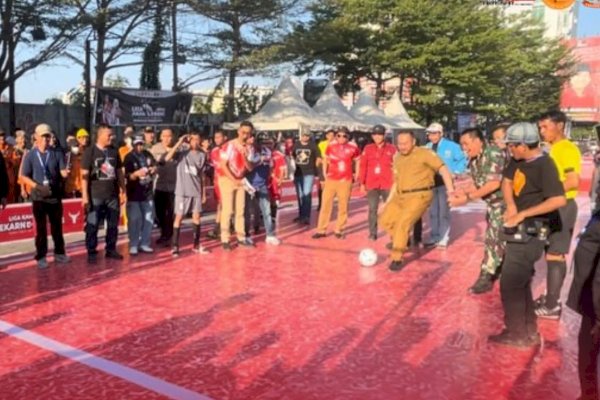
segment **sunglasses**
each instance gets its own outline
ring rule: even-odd
[[[337,134],[336,137],[341,138],[348,138],[348,136],[344,134]]]

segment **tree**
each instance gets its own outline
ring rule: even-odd
[[[45,104],[48,105],[64,105],[64,103],[61,98],[57,97],[53,97],[45,100]]]
[[[162,2],[158,0],[154,18],[154,32],[151,40],[144,50],[143,57],[143,61],[140,79],[140,88],[158,90],[161,88],[159,76],[160,70],[160,58],[165,32],[165,28]]]
[[[106,87],[115,88],[122,88],[129,87],[130,83],[128,79],[117,73],[118,74],[107,76],[105,80],[106,80]]]
[[[236,77],[243,72],[249,74],[274,62],[277,47],[281,42],[285,28],[284,19],[297,4],[295,0],[258,0],[252,1],[230,0],[185,0],[193,11],[218,24],[217,28],[206,34],[206,41],[201,47],[188,49],[188,53],[194,56],[188,60],[207,68],[226,71],[228,78],[228,88],[226,102],[226,120],[232,121],[234,117],[235,103],[234,98]]]
[[[258,88],[249,86],[247,82],[244,82],[240,88],[235,100],[235,104],[237,115],[241,118],[246,118],[258,112],[261,107],[266,103],[271,96],[272,92],[263,96],[259,95]]]
[[[83,20],[81,12],[72,9],[64,2],[52,0],[0,0],[0,93],[25,74],[43,64],[60,56],[66,48],[81,32]],[[26,47],[31,50],[26,57],[15,61],[14,54],[21,54],[20,49]],[[11,60],[14,64],[14,75],[10,75]]]
[[[570,73],[569,51],[557,41],[548,41],[543,38],[540,22],[520,17],[508,22],[498,8],[482,6],[480,0],[464,0],[453,2],[442,2],[434,0],[325,0],[311,9],[312,18],[303,26],[298,26],[286,42],[283,60],[297,60],[295,64],[300,73],[317,69],[329,72],[345,86],[350,88],[361,76],[374,80],[380,89],[386,79],[400,77],[402,87],[409,81],[412,95],[411,107],[426,123],[434,119],[449,123],[454,121],[456,111],[483,112],[491,118],[521,118],[557,104],[557,98],[561,85]]]
[[[208,96],[195,96],[193,99],[193,109],[197,112],[201,114],[213,114],[213,109],[214,101],[218,94],[222,93],[224,87],[225,79],[223,76],[217,83],[211,92]]]
[[[71,0],[67,2],[80,13],[84,22],[88,28],[79,36],[82,40],[87,37],[92,39],[96,50],[92,52],[95,57],[95,87],[102,87],[104,83],[104,77],[110,70],[121,67],[141,65],[143,60],[118,62],[125,56],[139,56],[146,44],[144,27],[156,16],[157,2],[150,0]],[[67,52],[67,56],[82,65],[80,56]],[[78,51],[83,47],[83,43],[79,42],[75,44]],[[157,0],[162,4],[163,0]]]

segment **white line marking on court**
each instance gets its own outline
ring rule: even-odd
[[[183,400],[212,400],[211,398],[204,395],[166,381],[142,372],[78,349],[33,332],[27,330],[0,319],[0,331],[8,335],[71,360],[116,377],[165,396],[172,399]]]

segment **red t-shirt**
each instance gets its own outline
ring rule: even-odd
[[[338,180],[352,180],[353,176],[352,166],[353,160],[360,156],[360,152],[359,147],[352,143],[340,144],[342,143],[333,143],[329,144],[325,153],[328,165],[327,172],[327,179]]]
[[[279,178],[282,178],[283,173],[284,169],[287,165],[286,163],[285,156],[280,152],[276,150],[275,149],[272,153],[273,167],[272,172],[273,170],[273,175],[274,175]]]
[[[242,179],[246,172],[246,165],[242,151],[243,145],[240,145],[237,140],[231,140],[224,144],[221,150],[220,155],[221,160],[226,160],[229,168],[233,175],[238,179]],[[248,158],[251,159],[253,154],[252,148],[248,145],[248,152],[249,150]]]
[[[215,173],[215,180],[222,176],[224,174],[223,173],[220,167],[221,155],[220,156],[221,151],[221,147],[217,146],[212,149],[210,153],[210,162],[214,169]]]

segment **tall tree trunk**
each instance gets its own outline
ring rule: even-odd
[[[96,72],[95,82],[95,86],[98,88],[103,87],[104,76],[106,72],[106,66],[104,60],[104,52],[105,48],[106,32],[102,29],[98,29],[97,33],[96,60],[95,72]]]
[[[235,91],[236,69],[232,67],[229,71],[228,88],[228,92],[226,106],[226,121],[233,122],[234,118],[235,110]]]

